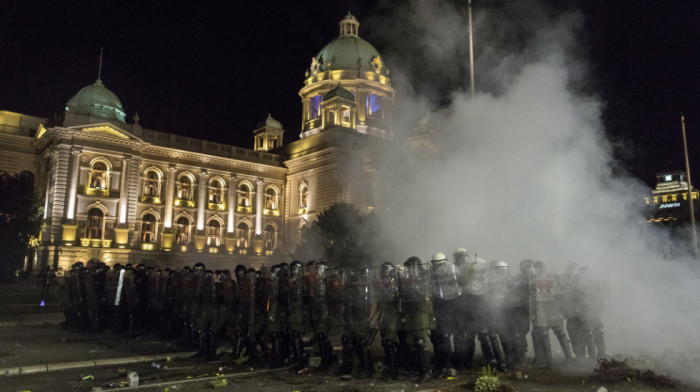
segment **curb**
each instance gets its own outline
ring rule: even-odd
[[[19,367],[15,367],[0,369],[0,376],[14,376],[46,372],[92,367],[110,365],[118,365],[132,363],[156,361],[166,359],[170,357],[178,358],[189,357],[197,353],[195,352],[176,352],[149,356],[136,356],[116,358],[111,358],[91,360],[70,362],[54,364],[34,365]]]

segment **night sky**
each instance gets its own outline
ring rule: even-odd
[[[286,142],[298,139],[301,118],[301,104],[298,94],[311,59],[323,46],[338,35],[338,22],[349,10],[361,21],[360,34],[384,54],[386,43],[367,30],[374,17],[391,13],[392,4],[407,3],[393,0],[356,2],[348,0],[310,1],[284,1],[149,2],[1,0],[0,5],[0,109],[45,117],[61,112],[69,98],[97,78],[100,47],[104,47],[102,80],[122,101],[129,123],[136,111],[147,128],[252,148],[252,129],[270,113],[284,125]],[[567,11],[577,10],[585,17],[581,41],[592,68],[587,88],[605,102],[603,120],[625,169],[653,186],[655,172],[667,169],[684,169],[679,113],[685,113],[694,179],[700,176],[700,68],[700,12],[696,1],[552,0],[544,2]],[[481,7],[500,7],[505,1],[473,0],[475,14]],[[465,5],[467,0],[451,1]]]

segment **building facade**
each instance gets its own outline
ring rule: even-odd
[[[33,172],[44,206],[44,224],[33,263],[34,267],[68,268],[72,263],[97,258],[109,264],[142,263],[176,268],[202,261],[210,268],[232,268],[239,263],[256,266],[286,261],[300,240],[303,229],[323,210],[339,200],[352,203],[362,209],[375,208],[377,176],[372,164],[375,152],[393,136],[391,119],[394,97],[388,70],[376,49],[358,36],[359,22],[350,13],[340,21],[340,35],[314,56],[299,93],[302,104],[302,122],[300,140],[284,145],[284,128],[270,115],[252,132],[253,150],[142,128],[137,114],[129,124],[120,99],[106,87],[100,77],[69,99],[62,119],[49,119],[0,110],[0,169],[10,173]]]

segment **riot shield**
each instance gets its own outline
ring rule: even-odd
[[[349,300],[349,319],[351,328],[357,334],[361,336],[365,335],[371,343],[371,338],[376,332],[378,328],[379,314],[377,304],[376,285],[373,284],[370,269],[355,270],[351,272],[347,285]]]
[[[332,268],[327,271],[326,283],[327,289],[327,298],[329,318],[329,324],[332,331],[339,332],[344,331],[346,314],[346,303],[348,294],[346,288],[346,279],[349,272],[343,268]]]
[[[245,272],[243,279],[239,282],[239,294],[240,292],[238,311],[239,326],[245,331],[254,323],[255,316],[256,282],[257,278],[255,270]]]
[[[532,309],[532,323],[533,327],[551,327],[553,322],[552,317],[555,306],[555,280],[551,277],[539,277],[535,279],[535,288],[533,301],[534,303],[534,309]]]
[[[462,290],[458,282],[458,276],[459,272],[457,268],[454,264],[444,264],[432,270],[432,288],[433,292],[432,295],[436,298],[447,300],[455,299],[460,295]]]
[[[263,272],[258,282],[258,305],[255,309],[263,315],[264,315],[265,322],[274,323],[278,320],[280,280],[279,276],[280,272],[276,270],[270,270],[268,269]]]
[[[165,283],[162,279],[162,272],[159,270],[155,270],[148,274],[147,279],[148,284],[147,293],[147,308],[149,311],[158,310],[162,310],[163,304],[163,293],[164,295],[163,284]]]
[[[305,321],[309,323],[313,332],[325,332],[326,324],[328,317],[326,274],[325,268],[319,268],[317,264],[303,266],[302,270],[303,276],[302,280],[303,284],[303,297],[305,312]]]
[[[485,264],[474,262],[470,262],[465,264],[460,272],[460,281],[462,284],[463,291],[464,291],[472,295],[479,296],[484,295],[488,290],[486,274],[487,274],[487,268]]]

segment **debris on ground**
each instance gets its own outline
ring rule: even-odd
[[[627,359],[621,361],[613,359],[607,359],[603,358],[598,360],[598,364],[591,377],[602,382],[612,383],[616,383],[624,381],[636,380],[644,382],[656,388],[673,388],[675,384],[674,380],[667,376],[655,374],[652,370],[648,369],[641,370],[630,367],[627,363]]]

